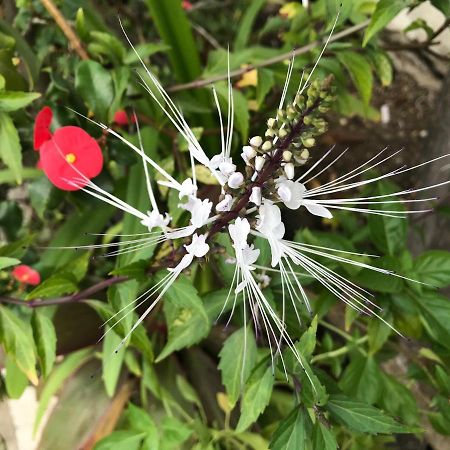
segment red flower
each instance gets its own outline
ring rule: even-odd
[[[193,4],[189,1],[187,0],[183,0],[182,3],[182,8],[187,11],[191,10],[193,8]]]
[[[38,151],[42,144],[51,138],[51,133],[49,129],[52,120],[53,114],[51,109],[46,105],[38,114],[35,119],[34,136],[34,149]]]
[[[57,187],[63,190],[73,191],[85,186],[89,179],[96,177],[102,171],[103,161],[103,156],[97,141],[81,128],[74,126],[68,126],[57,129],[52,136],[49,129],[52,113],[50,108],[46,107],[36,116],[35,129],[35,147],[40,150],[40,165],[51,182]],[[77,185],[73,185],[70,180],[76,181]]]
[[[19,265],[14,268],[12,272],[12,276],[18,281],[24,284],[34,285],[38,285],[40,282],[40,276],[39,272],[38,272],[27,265]]]
[[[116,111],[113,118],[113,122],[118,125],[121,126],[125,126],[129,125],[129,118],[125,110],[120,110]]]

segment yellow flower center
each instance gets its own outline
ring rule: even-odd
[[[66,158],[66,160],[69,164],[73,164],[76,160],[77,159],[75,154],[71,153],[68,153],[65,158]]]

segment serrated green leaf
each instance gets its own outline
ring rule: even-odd
[[[37,92],[6,91],[0,91],[0,112],[9,112],[17,110],[25,107],[36,99],[42,95]]]
[[[67,273],[61,274],[63,273],[52,276],[41,283],[26,296],[26,300],[29,300],[37,298],[47,298],[60,295],[67,294],[71,294],[77,291],[78,287],[77,288],[76,280],[71,274]]]
[[[113,432],[96,443],[94,450],[139,450],[143,439],[145,438],[145,432],[138,432],[130,430],[120,430]]]
[[[331,431],[324,425],[321,422],[317,421],[314,426],[313,437],[313,450],[337,450],[337,444],[336,439]]]
[[[210,329],[210,323],[200,298],[191,282],[186,277],[180,277],[170,288],[164,295],[164,311],[168,327],[168,341],[156,360],[158,362],[165,358],[174,351],[190,346],[198,342],[207,335]]]
[[[417,274],[416,279],[421,282],[426,283],[438,288],[442,288],[450,285],[450,252],[442,250],[431,250],[420,255],[414,262],[414,272]]]
[[[296,406],[286,419],[282,421],[277,429],[274,433],[269,448],[272,450],[309,450],[312,439],[312,422],[306,409],[301,406]]]
[[[45,312],[38,309],[33,310],[32,322],[33,334],[36,345],[37,353],[40,363],[41,371],[45,379],[51,372],[56,358],[56,343],[57,339],[55,329],[52,320],[47,316]]]
[[[259,371],[251,376],[243,395],[241,403],[241,415],[236,430],[238,432],[244,431],[246,429],[257,420],[260,414],[263,413],[269,402],[271,397],[274,381],[274,375],[271,367],[269,367],[264,371]]]
[[[37,386],[38,380],[36,369],[36,358],[33,338],[30,331],[29,325],[22,320],[6,307],[0,306],[0,341],[3,345],[6,353],[27,376],[30,381]]]
[[[17,130],[11,118],[5,113],[0,113],[0,157],[6,165],[10,168],[14,175],[15,179],[18,184],[21,184],[22,180],[22,155],[19,137]]]
[[[380,0],[377,4],[376,8],[372,16],[371,21],[365,32],[363,42],[363,46],[365,46],[373,36],[389,24],[401,10],[407,7],[411,2],[408,0]]]
[[[192,434],[193,430],[184,423],[180,421],[174,417],[169,417],[167,416],[163,418],[161,426],[162,433],[160,450],[173,450],[181,448],[181,444],[183,444],[189,437]]]
[[[347,427],[351,430],[356,432],[372,434],[410,433],[416,430],[405,426],[397,422],[391,417],[385,414],[380,410],[363,402],[354,400],[342,395],[331,395],[327,407],[333,420]]]
[[[256,354],[257,350],[254,335],[252,331],[243,327],[233,333],[225,342],[219,355],[220,361],[219,366],[222,376],[222,380],[227,392],[231,406],[234,407],[241,393],[241,391],[256,362]]]

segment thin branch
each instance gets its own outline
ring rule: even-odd
[[[234,78],[242,75],[245,73],[255,69],[272,65],[302,54],[304,54],[323,44],[325,39],[319,39],[301,48],[279,55],[256,64],[251,64],[244,67],[230,72],[230,77]],[[175,92],[188,89],[195,89],[207,86],[218,81],[226,80],[229,77],[227,73],[206,79],[199,79],[188,83],[175,85],[168,88],[167,91],[171,92]],[[329,42],[332,43],[366,28],[370,22],[370,20],[366,20],[366,21],[348,28],[342,31],[337,33],[331,37]]]
[[[53,2],[52,0],[41,0],[41,2],[50,15],[51,15],[68,40],[71,48],[75,51],[82,60],[86,60],[90,58],[84,49],[82,44],[80,40],[70,25],[60,11]]]

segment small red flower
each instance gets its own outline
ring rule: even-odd
[[[182,3],[182,8],[187,11],[191,10],[193,8],[193,4],[189,1],[187,0],[183,0]]]
[[[94,178],[101,172],[103,164],[103,156],[97,141],[81,128],[74,126],[68,126],[57,129],[53,135],[49,132],[49,127],[52,116],[51,108],[46,107],[37,115],[35,126],[35,145],[40,151],[40,159],[39,164],[51,182],[57,187],[63,190],[73,191],[84,187],[90,179]],[[72,181],[77,182],[75,186]]]
[[[12,276],[18,281],[23,284],[36,285],[40,284],[40,276],[39,272],[38,272],[27,265],[19,265],[14,268],[12,272]]]
[[[42,144],[51,138],[51,133],[49,128],[52,120],[53,114],[51,108],[46,105],[38,114],[35,119],[34,136],[34,149],[38,151]]]
[[[129,118],[125,110],[120,110],[116,111],[113,118],[113,122],[118,125],[121,126],[125,126],[129,125]]]

